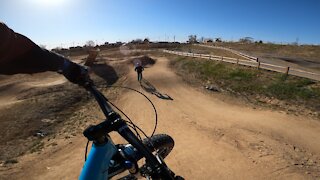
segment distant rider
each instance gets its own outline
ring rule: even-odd
[[[144,67],[143,67],[141,62],[136,62],[135,65],[135,70],[137,73],[139,83],[140,81],[141,83],[142,77],[142,72],[144,69]]]
[[[9,75],[21,73],[25,73],[30,74],[47,71],[53,71],[62,73],[68,80],[72,82],[77,84],[82,85],[89,79],[88,74],[86,68],[73,62],[66,58],[53,52],[41,48],[29,39],[21,34],[16,33],[11,29],[4,24],[5,23],[0,22],[0,74]]]

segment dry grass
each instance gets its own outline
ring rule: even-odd
[[[171,62],[172,67],[187,81],[204,85],[208,85],[212,84],[218,87],[223,91],[237,96],[238,97],[244,97],[254,103],[262,103],[277,102],[272,105],[279,106],[302,107],[314,112],[314,115],[319,117],[320,107],[318,102],[320,102],[320,83],[318,82],[303,78],[292,76],[287,76],[283,74],[241,66],[233,65],[221,62],[192,58],[180,57],[176,56]]]
[[[227,47],[232,49],[250,53],[250,54],[254,53],[263,54],[271,54],[275,56],[290,57],[306,59],[312,60],[316,62],[320,62],[320,46],[306,45],[300,46],[290,45],[268,44],[250,43],[252,44],[231,43],[218,43],[217,46]]]
[[[243,59],[244,58],[228,51],[220,49],[216,49],[207,47],[203,47],[194,45],[190,45],[188,44],[186,45],[182,45],[178,48],[176,48],[176,50],[181,51],[194,53],[207,54],[218,56],[221,56],[235,58]]]

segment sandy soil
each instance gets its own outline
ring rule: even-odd
[[[60,75],[54,73],[46,72],[44,73],[40,73],[36,75],[24,75],[20,74],[12,76],[1,76],[0,79],[1,84],[1,88],[6,89],[6,90],[1,92],[0,97],[0,106],[3,106],[17,102],[18,100],[17,96],[23,92],[23,91],[37,87],[47,87],[62,84],[67,81],[65,78]]]
[[[156,105],[159,117],[158,133],[165,133],[170,135],[174,138],[176,145],[166,162],[176,173],[183,176],[187,179],[320,179],[320,171],[320,122],[300,116],[292,116],[285,113],[254,109],[241,103],[234,102],[229,98],[223,98],[216,94],[209,94],[200,90],[189,87],[174,73],[167,66],[168,62],[167,58],[157,58],[157,63],[152,67],[146,68],[143,75],[146,80],[156,88],[158,92],[169,95],[174,100],[164,100],[152,94],[147,94]],[[58,145],[46,147],[41,153],[26,155],[19,159],[19,163],[6,167],[0,167],[0,179],[35,179],[77,179],[83,163],[85,140],[79,132],[74,138],[57,138],[54,142]],[[154,122],[153,109],[143,97],[132,92],[125,91],[115,103],[150,135]],[[132,69],[125,81],[125,85],[142,90],[137,81],[135,73]],[[79,110],[102,118],[101,114],[94,104]],[[119,136],[113,135],[116,142],[120,140]]]

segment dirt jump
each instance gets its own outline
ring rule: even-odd
[[[187,84],[168,67],[169,60],[163,57],[153,57],[158,60],[153,66],[143,70],[143,78],[158,91],[170,96],[173,100],[165,100],[145,91],[140,85],[136,78],[137,74],[132,67],[126,78],[124,85],[144,92],[156,106],[158,113],[158,126],[157,133],[165,133],[173,137],[175,141],[175,146],[172,152],[166,159],[168,166],[177,174],[189,179],[320,179],[320,122],[312,119],[288,114],[284,112],[252,108],[252,106],[237,102],[232,99],[220,94],[216,94],[192,87]],[[11,179],[77,179],[84,162],[84,149],[86,140],[80,133],[71,139],[59,139],[56,146],[48,147],[38,154],[26,155],[22,157],[19,163],[4,171],[0,169],[0,174],[10,175]],[[148,101],[137,93],[124,90],[115,103],[120,108],[139,126],[148,134],[152,132],[154,124],[154,117],[153,110]],[[123,140],[117,135],[112,133],[115,143]],[[93,115],[99,114],[98,109],[89,111]]]

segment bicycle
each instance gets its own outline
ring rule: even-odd
[[[84,130],[83,134],[88,140],[85,156],[85,162],[79,178],[81,180],[99,180],[111,178],[127,170],[128,170],[130,174],[123,177],[120,179],[135,179],[141,176],[147,179],[180,180],[184,179],[180,176],[176,176],[174,172],[165,164],[164,159],[171,151],[174,145],[174,140],[169,135],[163,134],[153,135],[156,129],[157,123],[151,137],[150,138],[138,127],[118,108],[107,99],[95,86],[91,80],[84,85],[85,89],[91,93],[94,97],[105,116],[106,120],[96,125],[92,125]],[[117,131],[129,144],[121,144],[115,145],[108,133],[113,131]],[[111,105],[117,109],[127,117],[129,121],[122,119],[120,115],[112,109]],[[89,141],[93,142],[90,152],[87,159],[87,151]],[[143,158],[145,158],[145,164],[139,166],[137,162]],[[139,129],[147,138],[142,139],[138,132]],[[129,127],[133,128],[137,135],[134,134]]]

